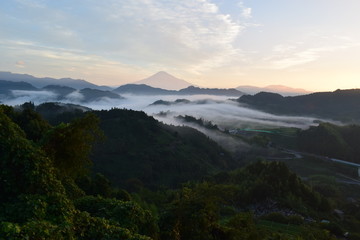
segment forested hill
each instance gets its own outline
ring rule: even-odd
[[[148,116],[143,112],[123,109],[113,109],[108,111],[94,111],[92,112],[100,118],[100,128],[104,132],[105,138],[102,142],[96,144],[92,157],[94,163],[93,167],[95,172],[103,173],[107,177],[116,185],[131,188],[135,185],[144,185],[148,187],[161,186],[175,186],[185,181],[199,179],[209,174],[235,167],[236,163],[227,151],[222,148],[216,143],[203,134],[192,128],[171,126],[159,122],[152,117]],[[74,118],[83,115],[79,109],[70,112],[68,108],[64,111],[60,111],[61,105],[48,103],[37,107],[41,114],[46,117],[54,123],[67,122]]]
[[[306,95],[290,97],[284,97],[278,94],[273,93],[263,92],[253,95],[245,95],[239,98],[237,101],[248,105],[252,107],[272,113],[280,114],[301,115],[305,115],[338,120],[349,122],[360,122],[360,108],[357,106],[360,101],[360,89],[351,89],[349,90],[337,90],[333,92],[319,92]]]
[[[302,151],[344,160],[353,162],[360,163],[360,150],[359,146],[360,138],[360,125],[355,125],[339,126],[328,123],[322,123],[318,126],[313,126],[308,129],[299,131],[297,139],[299,149]]]
[[[327,240],[343,239],[345,232],[350,240],[359,239],[360,209],[357,200],[349,201],[332,192],[337,189],[335,185],[322,187],[324,196],[317,192],[288,169],[284,163],[259,161],[242,168],[232,169],[236,164],[226,152],[202,134],[189,128],[175,127],[162,124],[142,112],[115,109],[108,111],[83,112],[81,107],[71,105],[62,110],[52,104],[37,106],[27,103],[16,109],[0,104],[0,239],[59,240],[88,240],[92,239],[109,240],[218,240],[320,239]],[[120,179],[114,178],[118,185],[124,184],[131,192],[113,187],[105,176],[95,171],[102,171],[111,177],[120,175]],[[33,110],[40,110],[48,116],[54,114],[50,124]],[[334,214],[333,209],[340,209],[341,216]],[[95,159],[95,166],[91,170],[91,159]],[[154,191],[146,187],[159,187]],[[92,156],[93,147],[97,148]],[[217,172],[222,169],[231,171]]]
[[[75,183],[75,179],[85,176],[89,163],[88,155],[93,142],[99,135],[94,115],[88,115],[69,124],[61,124],[52,128],[48,123],[30,109],[26,109],[20,112],[10,107],[0,105],[0,235],[0,239],[13,240],[27,239],[32,240],[65,240],[114,239],[149,240],[156,237],[152,228],[156,223],[150,212],[143,209],[137,204],[125,197],[106,199],[101,197],[87,196],[83,190]],[[91,211],[103,211],[106,206],[107,216],[100,215]],[[105,184],[90,184],[103,191]],[[97,191],[91,194],[97,195],[101,193]]]
[[[123,110],[115,109],[108,111],[98,111],[94,112],[100,119],[100,126],[106,136],[106,140],[95,147],[93,158],[94,162],[94,168],[108,177],[115,183],[124,186],[134,184],[143,184],[147,186],[157,186],[161,185],[170,186],[175,186],[183,182],[190,180],[199,179],[208,174],[222,170],[229,169],[236,165],[228,153],[216,143],[198,131],[187,127],[178,127],[165,125],[141,112],[129,110]]]

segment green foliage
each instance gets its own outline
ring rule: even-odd
[[[285,167],[284,163],[270,162],[257,162],[235,172],[224,178],[219,178],[223,181],[220,185],[218,177],[216,182],[206,182],[195,184],[188,184],[172,197],[166,205],[166,211],[160,215],[160,226],[163,239],[269,239],[289,239],[289,235],[301,239],[301,229],[297,226],[305,223],[301,214],[306,215],[316,213],[320,210],[321,198]],[[271,212],[264,218],[274,222],[292,225],[286,233],[282,227],[276,228],[259,228],[255,221],[255,217],[248,212],[244,212],[244,208],[255,202],[266,212]],[[298,205],[291,209],[300,212],[286,217],[281,213],[271,213],[274,209],[263,204],[265,200],[272,199],[278,201],[278,209],[289,207],[284,199],[290,196],[297,200]]]
[[[302,239],[300,236],[302,229],[302,227],[294,225],[280,223],[266,220],[259,220],[257,224],[258,228],[262,230],[263,232],[262,234],[264,239]]]
[[[93,179],[92,190],[93,195],[98,195],[96,194],[106,197],[111,197],[112,193],[112,189],[111,186],[110,181],[101,174],[97,173]]]
[[[0,225],[0,240],[15,239],[19,239],[18,237],[21,231],[21,227],[18,224],[9,222],[1,222]]]
[[[211,130],[219,130],[217,125],[212,123],[211,121],[207,121],[201,118],[197,118],[187,115],[184,116],[180,115],[176,117],[178,119],[186,122],[193,123]]]
[[[266,136],[262,135],[257,135],[251,138],[251,142],[261,147],[267,147],[270,141],[270,138]]]
[[[103,198],[102,197],[86,196],[75,201],[75,205],[79,210],[88,212],[91,216],[96,217],[104,218],[115,222],[121,226],[128,229],[133,232],[137,232],[154,237],[156,237],[158,231],[155,222],[156,222],[149,211],[144,211],[140,206],[133,202],[129,201],[124,202],[120,200]]]
[[[309,180],[308,181],[312,188],[326,197],[336,198],[340,198],[341,197],[341,193],[339,187],[339,183],[337,182],[335,177],[331,177],[322,175],[317,175],[313,176],[310,176]]]
[[[310,240],[336,240],[337,238],[335,236],[331,235],[329,231],[318,228],[316,228],[307,226],[302,228],[301,236],[303,239]]]
[[[122,109],[113,109],[108,111],[93,111],[100,120],[100,127],[106,137],[105,141],[96,144],[92,155],[94,172],[99,172],[108,178],[115,186],[125,188],[131,191],[137,190],[142,187],[156,188],[162,185],[174,187],[189,180],[201,179],[206,175],[221,170],[229,169],[236,166],[236,161],[222,148],[203,134],[191,128],[170,126],[161,123],[141,112]],[[53,104],[43,104],[36,108],[51,122],[63,122],[68,123],[78,115],[73,109],[66,112],[64,108]],[[55,115],[57,121],[53,120]]]
[[[238,239],[251,240],[261,239],[261,234],[255,223],[254,218],[251,213],[238,213],[232,217],[226,222],[226,226],[228,230],[229,239],[234,239],[234,240]]]
[[[103,175],[99,173],[98,173],[94,175],[96,176],[91,177],[87,176],[81,176],[76,179],[76,183],[78,187],[82,189],[86,194],[87,195],[91,195],[96,196],[98,195],[107,198],[115,198],[119,200],[127,201],[131,200],[131,196],[130,195],[126,190],[112,187],[112,186],[109,180]]]
[[[207,198],[199,193],[197,189],[183,188],[178,198],[174,200],[164,216],[160,224],[163,230],[162,233],[164,239],[214,239],[212,233],[214,230],[219,228],[217,222],[219,219],[219,205],[217,200]],[[198,186],[202,188],[207,186]]]
[[[304,218],[299,215],[284,216],[282,213],[278,212],[272,212],[262,217],[262,219],[263,219],[274,222],[285,224],[289,224],[300,225],[304,224]]]
[[[264,204],[269,200],[276,201],[280,207],[289,208],[301,214],[316,216],[318,212],[328,213],[331,209],[330,202],[325,198],[315,191],[309,186],[303,183],[294,173],[290,171],[284,163],[278,162],[269,162],[259,161],[249,165],[244,168],[235,171],[224,177],[214,176],[214,178],[209,180],[217,183],[217,186],[221,186],[219,183],[226,186],[231,186],[236,190],[233,195],[234,196],[227,195],[229,200],[232,199],[236,207],[245,207],[251,204]]]
[[[72,178],[65,175],[61,175],[63,176],[59,176],[59,178],[61,181],[61,182],[65,189],[66,195],[71,199],[76,199],[84,196],[85,194],[85,193],[75,182]]]
[[[288,219],[287,218],[287,217],[282,214],[278,212],[275,212],[271,213],[263,217],[266,220],[272,221],[285,224],[289,223]]]
[[[25,132],[27,138],[36,142],[41,140],[44,135],[50,128],[50,126],[48,122],[42,118],[39,114],[34,111],[34,105],[31,103],[25,103],[20,106],[17,110],[10,107],[0,106],[4,113]]]
[[[228,153],[217,144],[201,133],[191,128],[170,126],[165,125],[146,115],[146,113],[128,110],[113,109],[109,111],[96,111],[95,113],[100,119],[100,126],[106,136],[106,140],[96,145],[93,156],[94,164],[94,170],[101,173],[105,176],[116,186],[126,188],[131,191],[145,186],[146,187],[156,188],[162,185],[173,187],[190,180],[200,179],[206,175],[219,170],[228,169],[236,164]]]
[[[345,160],[360,163],[359,157],[360,153],[360,149],[357,144],[360,139],[360,126],[356,125],[341,126],[337,126],[329,123],[323,123],[316,127],[311,127],[306,130],[300,131],[298,135],[298,145],[301,150],[321,155]]]
[[[304,151],[316,153],[323,156],[331,156],[337,158],[343,158],[348,152],[347,144],[346,143],[337,129],[334,125],[327,123],[323,123],[316,127],[311,127],[307,130],[299,132],[298,138],[299,144],[299,148]]]
[[[327,196],[340,198],[338,193],[331,194],[337,187],[334,179],[318,176],[309,179],[310,186],[305,184],[282,163],[259,161],[231,172],[225,170],[235,167],[236,163],[217,145],[202,134],[189,128],[166,126],[141,112],[118,110],[94,112],[98,117],[91,115],[52,127],[44,125],[40,127],[17,123],[16,117],[28,119],[32,114],[13,111],[12,107],[0,106],[0,239],[51,239],[60,240],[95,239],[154,240],[180,239],[184,240],[291,239],[301,240],[314,239],[330,240],[346,231],[351,231],[350,238],[356,239],[359,226],[360,209],[356,204],[344,203],[337,206],[347,212],[343,218],[332,215],[331,207],[338,203],[330,202],[314,190],[317,189]],[[97,117],[107,137],[106,142],[96,144],[95,159],[95,168],[104,174],[84,175],[90,164],[89,156],[95,139],[99,133]],[[324,129],[335,139],[340,137],[346,142],[354,137],[349,129],[339,131],[331,126]],[[124,190],[113,187],[107,177],[116,179],[119,174],[122,183],[126,183],[138,192],[132,196]],[[167,189],[164,185],[173,186],[186,181],[180,189]],[[315,223],[317,219],[331,219],[329,224]],[[43,130],[37,137],[30,134],[34,129]],[[157,193],[143,187],[147,186],[157,186]],[[314,223],[304,222],[303,218],[313,217]],[[32,105],[27,104],[22,111],[34,109]],[[188,180],[202,178],[201,182],[188,182]],[[267,205],[267,202],[276,203],[276,207]],[[290,215],[283,212],[291,208]],[[41,118],[34,122],[42,122]],[[266,220],[260,220],[265,215]]]
[[[71,234],[69,230],[64,227],[58,226],[51,223],[47,221],[30,221],[25,224],[21,226],[21,227],[17,224],[6,222],[1,222],[0,233],[0,239],[5,240],[12,239],[10,240],[33,239],[56,240],[74,239]]]
[[[350,233],[349,239],[352,240],[360,240],[360,234],[358,233],[352,233],[351,235]]]
[[[83,196],[84,192],[74,183],[73,179],[68,176],[72,174],[65,174],[61,164],[56,165],[54,159],[50,159],[42,149],[31,140],[25,138],[30,136],[25,134],[22,129],[9,118],[4,112],[10,113],[12,108],[0,107],[0,114],[0,165],[0,239],[110,239],[132,239],[147,240],[151,238],[137,234],[125,228],[118,222],[97,218],[81,212],[74,207],[72,200]],[[90,142],[94,137],[93,133],[97,131],[93,115],[80,119],[63,128],[67,128],[59,138],[64,140],[63,144],[58,145],[51,141],[46,144],[53,143],[53,152],[70,151],[65,142],[68,138],[68,144],[77,142],[81,153],[89,152],[91,148]],[[117,213],[130,216],[134,224],[138,223],[143,218],[151,217],[139,208],[126,205],[125,209],[121,209]],[[86,161],[72,165],[67,166],[70,173],[80,172],[77,168],[85,168]],[[129,225],[135,231],[139,229],[136,225]],[[151,221],[145,228],[156,222]],[[73,130],[73,135],[67,130]],[[39,137],[44,140],[44,136]]]
[[[329,222],[331,223],[325,223],[321,224],[321,227],[324,229],[328,230],[328,231],[336,236],[343,236],[343,235],[345,231],[337,224],[333,222]]]
[[[70,123],[73,119],[80,118],[84,116],[86,111],[90,111],[92,109],[81,106],[73,104],[65,104],[49,102],[47,103],[43,103],[39,105],[35,108],[38,113],[52,125],[55,126],[61,123]]]
[[[81,240],[96,239],[111,240],[115,239],[124,240],[151,240],[151,238],[137,234],[132,234],[129,230],[119,226],[103,218],[96,217],[92,217],[86,212],[81,212],[75,216],[74,226],[76,234],[76,239]]]
[[[0,152],[2,153],[0,156],[0,202],[3,202],[13,198],[21,194],[36,194],[59,193],[63,193],[64,189],[59,181],[55,176],[55,171],[49,158],[47,158],[43,152],[26,139],[23,131],[5,115],[4,115],[0,109],[0,125],[1,129],[0,134]]]
[[[73,178],[86,173],[91,164],[89,157],[95,140],[98,140],[102,135],[101,131],[98,128],[98,123],[99,121],[94,114],[87,114],[82,118],[76,119],[69,124],[61,124],[53,128],[47,135],[43,142],[43,148],[47,154],[47,155],[51,157],[55,166],[61,173],[61,174],[69,176]]]

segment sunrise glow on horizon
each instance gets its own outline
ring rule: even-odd
[[[62,1],[40,0],[8,0],[0,2],[0,71],[29,74],[40,77],[52,77],[59,78],[68,77],[82,79],[100,85],[121,85],[143,79],[159,71],[164,71],[199,86],[228,88],[244,85],[260,86],[275,85],[283,85],[315,91],[325,91],[339,89],[360,88],[360,29],[358,25],[360,21],[360,0],[275,0],[271,1],[249,0],[185,0],[181,1],[151,0],[106,0],[102,1],[88,0],[66,0]]]

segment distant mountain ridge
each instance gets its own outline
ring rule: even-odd
[[[125,94],[144,95],[170,95],[175,94],[178,92],[174,90],[167,90],[165,89],[152,87],[145,84],[125,84],[113,90],[115,92],[121,94]]]
[[[346,90],[337,90],[333,92],[319,92],[300,96],[284,97],[279,94],[266,92],[261,92],[254,95],[245,95],[240,97],[237,101],[241,103],[246,104],[250,107],[259,109],[270,113],[292,115],[305,115],[331,119],[344,121],[345,122],[360,122],[360,110],[359,106],[360,100],[360,89],[350,89]]]
[[[0,94],[9,94],[11,90],[15,90],[13,89],[20,90],[27,90],[29,91],[34,90],[38,90],[34,86],[28,83],[24,82],[15,82],[3,80],[0,80]]]
[[[182,79],[177,78],[170,74],[166,72],[162,71],[159,72],[149,77],[133,83],[134,84],[143,84],[156,88],[160,88],[168,90],[178,90],[194,85]]]
[[[95,89],[86,88],[79,90],[69,87],[65,86],[53,85],[49,85],[42,88],[37,88],[29,83],[23,82],[16,82],[0,80],[0,101],[7,100],[13,100],[19,97],[27,97],[30,101],[36,99],[41,96],[42,100],[51,101],[67,101],[83,103],[88,102],[98,101],[105,98],[112,99],[124,99],[120,95],[114,92]]]
[[[44,87],[48,85],[60,85],[70,87],[77,89],[89,88],[103,90],[112,90],[112,88],[105,86],[99,86],[95,84],[79,79],[65,78],[57,79],[48,77],[40,78],[27,74],[22,74],[7,72],[1,72],[0,70],[0,79],[15,82],[26,82],[38,88],[40,88]]]
[[[119,87],[113,90],[115,92],[121,94],[147,95],[212,95],[221,96],[238,97],[244,95],[244,93],[235,89],[229,89],[207,88],[202,88],[191,86],[177,91],[173,90],[168,90],[160,88],[156,88],[143,84],[127,84]]]
[[[191,86],[187,87],[187,88],[179,90],[178,93],[186,95],[195,95],[199,94],[210,95],[229,96],[239,96],[244,95],[244,93],[240,91],[233,88],[226,89],[212,88],[202,88]]]
[[[299,88],[292,88],[287,86],[281,85],[271,85],[264,87],[249,86],[245,85],[247,86],[242,86],[236,87],[236,89],[247,93],[248,94],[256,94],[260,92],[271,92],[280,94],[284,96],[294,96],[308,94],[312,92],[310,91]]]

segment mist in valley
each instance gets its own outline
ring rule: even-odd
[[[221,145],[232,152],[245,151],[251,147],[239,138],[224,133],[225,130],[244,129],[244,128],[257,129],[270,129],[282,127],[291,127],[305,129],[310,126],[317,125],[319,121],[325,121],[316,118],[300,116],[283,116],[267,113],[247,107],[226,96],[198,95],[185,95],[181,96],[177,95],[149,96],[126,94],[120,96],[124,98],[115,99],[103,97],[95,101],[84,101],[85,97],[78,90],[65,96],[60,102],[65,103],[78,104],[96,110],[107,110],[112,108],[127,109],[142,111],[151,116],[164,123],[179,126],[188,126],[196,129],[216,141]],[[12,92],[14,97],[2,102],[12,106],[19,105],[25,102],[32,102],[36,105],[46,102],[58,102],[58,95],[50,91],[23,91],[17,90]],[[189,116],[216,124],[219,130],[211,130],[199,125],[179,119],[178,116]]]
[[[166,123],[175,125],[184,124],[183,122],[175,119],[176,116],[183,115],[188,115],[206,120],[218,125],[222,129],[253,128],[295,127],[296,128],[305,129],[313,125],[317,125],[317,121],[331,121],[329,120],[322,120],[317,118],[300,116],[283,116],[272,114],[249,108],[225,96],[196,95],[180,96],[175,95],[163,96],[150,96],[128,95],[122,95],[126,99],[117,100],[103,99],[100,101],[83,104],[95,110],[114,108],[123,108],[143,111]],[[169,105],[163,104],[152,104],[159,100],[169,102]],[[190,102],[174,102],[179,99],[185,99]]]
[[[80,92],[76,91],[69,94],[60,102],[83,105],[92,109],[97,110],[116,108],[122,108],[143,111],[149,115],[153,116],[162,122],[175,125],[184,124],[184,123],[173,118],[180,115],[187,115],[206,120],[218,125],[221,129],[257,128],[294,127],[304,129],[316,124],[318,118],[299,116],[281,116],[264,112],[249,108],[231,99],[227,96],[195,95],[186,95],[182,96],[176,95],[154,96],[130,95],[131,94],[121,95],[124,99],[113,99],[104,97],[92,102],[84,101],[84,97]],[[14,98],[2,100],[2,103],[13,106],[21,104],[25,102],[32,102],[36,105],[46,102],[58,102],[58,95],[50,91],[28,91],[14,90],[12,93]],[[171,104],[152,104],[159,100],[163,100]],[[188,101],[185,101],[174,102],[179,99],[184,99]],[[166,113],[166,118],[164,114],[160,115],[158,113]]]

